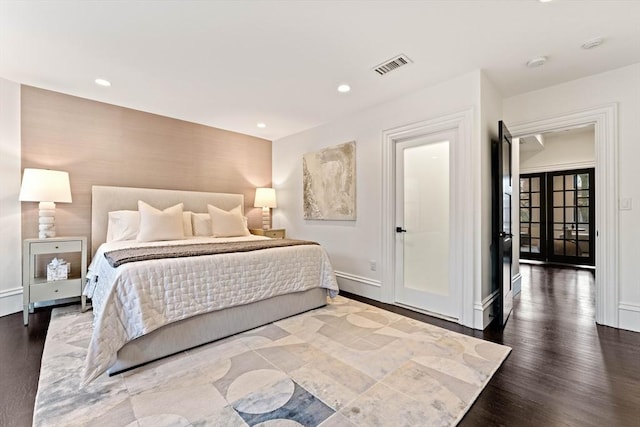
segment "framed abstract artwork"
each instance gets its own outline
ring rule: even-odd
[[[304,154],[303,159],[303,201],[304,219],[313,220],[356,220],[356,173],[355,169],[356,149],[355,141],[325,148],[318,151]]]

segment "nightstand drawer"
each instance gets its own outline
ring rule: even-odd
[[[82,251],[82,241],[78,240],[76,241],[42,242],[31,242],[31,254],[48,254],[57,253],[74,252],[78,252]]]
[[[81,296],[81,279],[72,279],[70,280],[53,281],[30,286],[30,302],[35,302],[74,297]]]
[[[270,238],[283,239],[286,237],[286,229],[282,228],[280,229],[250,229],[250,232],[255,235],[265,236]]]
[[[283,239],[285,236],[285,230],[281,230],[277,229],[279,230],[265,230],[264,232],[264,236],[268,237],[273,238]]]

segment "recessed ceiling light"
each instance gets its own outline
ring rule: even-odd
[[[339,92],[344,93],[349,92],[351,89],[349,85],[347,84],[341,84],[337,89]]]
[[[604,38],[600,37],[586,41],[580,46],[584,49],[591,49],[599,46],[604,42]]]
[[[266,128],[266,124],[261,122],[259,122],[258,124],[257,122],[257,127],[260,128]]]
[[[539,0],[539,2],[544,3],[550,2],[553,0]]]
[[[95,78],[95,83],[98,85],[102,86],[107,87],[111,86],[111,83],[107,80],[99,78],[97,78],[96,80]]]
[[[545,64],[548,58],[545,56],[541,56],[532,59],[527,62],[526,65],[527,67],[532,68],[539,67]]]

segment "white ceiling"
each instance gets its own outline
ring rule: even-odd
[[[518,138],[519,148],[519,152],[537,152],[545,149],[545,145],[548,141],[570,138],[580,137],[584,139],[590,139],[593,141],[595,129],[595,125],[591,124],[557,131],[553,131],[537,135],[531,135]]]
[[[482,68],[505,97],[640,62],[640,1],[585,1],[557,0],[546,4],[534,0],[484,1],[40,1],[0,1],[0,77],[17,82],[275,140],[402,95]],[[374,66],[402,52],[415,62],[382,77],[371,71]],[[528,59],[544,54],[550,59],[546,65],[532,70],[524,66]],[[604,45],[592,50],[580,49],[582,43],[599,35],[606,38]],[[92,82],[98,76],[112,81],[111,88],[99,87]],[[347,81],[353,90],[345,95],[336,91],[337,85]],[[257,129],[256,122],[266,122],[266,129]]]

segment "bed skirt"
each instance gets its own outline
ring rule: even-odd
[[[167,325],[128,343],[117,352],[117,362],[107,370],[109,375],[114,375],[173,354],[242,332],[291,316],[326,305],[327,290],[323,288],[314,288],[306,291],[282,295],[244,305],[229,308],[195,316],[184,320]]]

